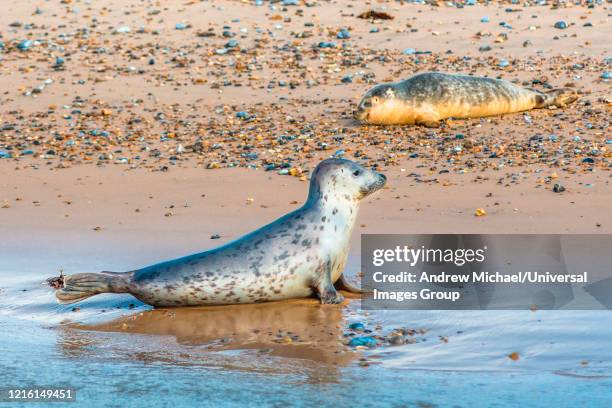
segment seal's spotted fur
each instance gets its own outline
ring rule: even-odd
[[[523,88],[506,81],[488,78],[430,72],[419,74],[401,82],[380,84],[368,91],[362,99],[355,114],[356,119],[364,123],[384,125],[402,124],[438,127],[441,120],[449,118],[472,118],[496,115],[552,106],[563,107],[579,98],[573,89],[564,88],[544,93],[531,89]]]
[[[86,273],[65,276],[62,287],[55,294],[62,303],[72,303],[99,293],[130,293],[146,303],[157,306],[176,306],[250,303],[311,296],[316,293],[323,303],[340,303],[343,299],[333,285],[337,281],[346,286],[346,282],[341,277],[347,258],[351,233],[355,221],[360,200],[383,186],[386,179],[383,175],[366,169],[350,161],[341,159],[329,159],[320,163],[312,174],[308,199],[301,208],[235,241],[208,251],[124,273]]]

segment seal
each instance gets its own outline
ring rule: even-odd
[[[153,306],[185,306],[252,303],[306,297],[317,294],[323,304],[342,303],[343,297],[335,287],[354,290],[342,276],[348,255],[350,236],[357,216],[360,200],[383,187],[386,182],[385,176],[345,159],[328,159],[321,162],[312,173],[307,200],[302,207],[234,241],[210,250],[127,272],[78,273],[48,280],[57,287],[56,296],[61,303],[73,303],[100,293],[129,293],[138,299]]]
[[[563,107],[579,99],[577,94],[572,88],[561,88],[544,93],[537,90],[521,87],[507,81],[482,77],[434,72],[420,73],[401,82],[380,84],[371,89],[363,96],[354,115],[356,119],[363,123],[381,125],[392,125],[396,124],[419,125],[430,127],[438,127],[445,118],[473,118],[497,115],[553,106]]]

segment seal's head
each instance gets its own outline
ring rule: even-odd
[[[310,187],[309,198],[320,199],[325,202],[342,199],[347,201],[356,202],[382,188],[386,182],[386,176],[365,168],[354,162],[344,159],[328,159],[321,162],[315,169],[311,177],[311,183]]]
[[[381,122],[380,118],[388,115],[392,112],[397,101],[395,88],[395,84],[391,83],[384,83],[376,86],[369,90],[362,98],[357,108],[354,112],[354,118],[363,123],[379,123]]]

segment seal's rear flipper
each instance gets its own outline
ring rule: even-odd
[[[560,88],[536,96],[536,108],[543,108],[553,106],[560,107],[564,107],[576,101],[579,97],[578,93],[574,89],[570,88]]]
[[[349,283],[344,276],[344,274],[342,274],[339,279],[335,282],[335,285],[334,285],[337,290],[342,290],[353,293],[361,294],[365,294],[370,293],[354,286]]]
[[[76,302],[101,293],[121,293],[127,291],[127,286],[124,277],[127,274],[106,272],[100,273],[83,273],[65,276],[60,276],[60,278],[53,278],[47,281],[55,283],[61,281],[61,286],[55,294],[59,302],[63,304],[68,304]]]

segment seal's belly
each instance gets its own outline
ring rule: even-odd
[[[302,256],[295,256],[291,259],[258,264],[247,259],[236,259],[235,263],[225,259],[217,260],[204,260],[191,264],[187,262],[177,265],[160,266],[137,276],[130,288],[130,293],[142,301],[157,306],[187,306],[254,303],[312,296],[312,259],[309,264]]]
[[[474,118],[498,115],[523,111],[528,110],[533,108],[533,99],[524,94],[513,99],[501,98],[492,98],[484,102],[478,103],[474,103],[464,100],[449,101],[445,103],[441,103],[435,107],[440,119],[453,118]]]
[[[431,121],[433,122],[449,118],[474,118],[491,116],[528,110],[534,107],[533,97],[526,93],[525,94],[513,95],[513,97],[497,96],[485,98],[471,98],[467,95],[458,94],[448,98],[427,100],[411,101],[396,100],[388,101],[372,108],[368,116],[368,123],[384,125],[401,124],[412,124]]]

